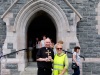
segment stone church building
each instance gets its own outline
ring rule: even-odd
[[[60,40],[63,40],[64,42],[64,49],[70,51],[72,51],[75,46],[80,46],[81,48],[80,54],[84,56],[86,58],[84,62],[82,59],[81,71],[81,75],[100,75],[100,0],[0,0],[0,54],[3,53],[3,55],[20,50],[29,48],[29,42],[33,40],[35,38],[44,35],[44,34],[51,38],[54,42],[56,42]],[[0,60],[1,70],[1,75],[37,75],[35,74],[20,74],[25,71],[28,66],[27,63],[28,65],[27,51],[21,51],[15,54],[12,54],[3,58]],[[73,72],[69,64],[69,75],[71,75]],[[69,62],[71,65],[71,60],[72,58],[70,54],[68,54]],[[33,68],[35,67],[33,66],[32,66]]]

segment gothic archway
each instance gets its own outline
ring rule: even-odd
[[[32,20],[28,27],[27,33],[26,37],[27,35],[27,50],[28,48],[27,52],[27,56],[28,62],[33,62],[34,61],[35,63],[36,59],[36,55],[37,51],[36,46],[36,39],[37,37],[40,42],[42,40],[42,36],[44,35],[49,38],[50,38],[55,45],[56,41],[56,28],[54,24],[50,15],[44,11],[40,10],[42,11],[38,11],[38,12],[34,14],[35,16]]]
[[[57,40],[63,40],[65,42],[64,45],[65,43],[67,48],[68,42],[66,42],[67,32],[67,31],[71,30],[69,28],[69,24],[66,16],[62,10],[57,4],[52,1],[50,3],[46,1],[45,1],[40,0],[35,2],[31,1],[22,8],[22,9],[18,14],[15,20],[14,27],[15,25],[16,38],[17,42],[16,43],[16,48],[17,50],[26,48],[26,42],[27,36],[26,38],[27,29],[29,25],[29,24],[35,16],[35,12],[36,14],[37,12],[42,10],[49,14],[51,19],[53,22],[56,28],[57,33],[56,37],[57,35]],[[20,62],[22,62],[17,65],[20,67],[18,67],[20,71],[23,71],[27,63],[28,62],[24,59],[26,58],[25,52],[22,52],[17,56],[22,58],[19,59],[21,59]]]

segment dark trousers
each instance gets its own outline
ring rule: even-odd
[[[32,53],[33,62],[34,61],[36,61],[36,48],[34,46]]]
[[[74,69],[74,73],[71,75],[80,75],[80,69],[78,65],[78,68]]]
[[[38,74],[36,75],[51,75],[52,74],[52,70],[51,69],[39,68],[38,69]]]

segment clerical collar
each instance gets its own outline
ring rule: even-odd
[[[46,48],[46,50],[48,49],[50,48]]]

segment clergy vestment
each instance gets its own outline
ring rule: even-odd
[[[52,67],[52,62],[50,61],[51,62],[39,61],[37,62],[38,68],[38,75],[51,75],[52,73],[52,69],[51,71]],[[36,57],[37,59],[40,58],[48,58],[48,56],[51,56],[53,60],[54,56],[54,53],[52,49],[50,48],[43,47],[41,48],[40,48],[38,52]]]

